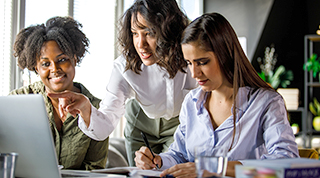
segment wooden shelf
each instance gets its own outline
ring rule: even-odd
[[[320,42],[320,35],[307,35],[307,38],[311,41],[316,42]]]
[[[320,83],[318,82],[310,82],[306,84],[309,86],[312,87],[320,87]]]

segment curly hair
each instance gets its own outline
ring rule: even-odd
[[[184,69],[187,65],[183,57],[180,42],[182,33],[185,27],[188,25],[189,21],[186,15],[179,8],[175,0],[136,0],[134,4],[125,12],[121,18],[119,26],[119,34],[118,39],[119,45],[122,49],[122,53],[125,57],[127,62],[126,66],[126,70],[131,70],[140,75],[142,61],[134,47],[131,29],[131,18],[136,25],[140,27],[141,23],[138,22],[137,15],[138,13],[147,21],[148,25],[153,31],[155,33],[156,41],[156,50],[155,54],[158,59],[157,64],[167,70],[167,71],[172,79],[178,71],[185,72]]]
[[[88,53],[89,40],[86,36],[80,29],[83,26],[71,17],[54,17],[47,20],[46,24],[41,24],[30,26],[21,30],[18,34],[15,41],[13,49],[14,49],[14,56],[18,58],[18,66],[22,69],[28,68],[31,71],[35,71],[36,64],[39,59],[42,46],[47,41],[53,40],[56,41],[61,51],[72,58],[76,57],[77,64],[80,64],[82,59],[87,51]]]

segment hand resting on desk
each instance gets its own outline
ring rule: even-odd
[[[153,157],[150,151],[147,147],[143,146],[139,150],[135,152],[136,157],[135,158],[136,165],[138,168],[145,169],[152,169],[156,168],[156,164],[158,164],[161,169],[162,166],[162,161],[161,157],[157,154],[154,154],[156,158],[152,159]],[[159,176],[163,177],[167,175],[171,175],[175,177],[197,177],[196,171],[196,167],[194,162],[188,162],[186,163],[178,164],[170,168],[163,171]],[[227,172],[227,176],[235,177],[235,165],[240,164],[242,164],[240,162],[236,161],[228,161]],[[210,174],[208,171],[208,175]]]

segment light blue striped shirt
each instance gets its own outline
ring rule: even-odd
[[[237,118],[236,125],[237,131],[235,136],[233,148],[227,154],[229,161],[235,160],[239,161],[249,159],[264,159],[287,158],[299,157],[298,149],[293,132],[290,126],[283,98],[275,91],[263,89],[255,89],[248,87],[244,87],[239,89],[237,97]],[[176,164],[188,162],[194,162],[195,159],[194,148],[198,146],[210,146],[213,150],[215,146],[223,145],[229,148],[231,144],[233,135],[233,115],[226,119],[219,127],[214,130],[211,123],[209,114],[204,105],[208,93],[204,92],[200,87],[189,92],[183,102],[179,118],[180,124],[174,135],[174,140],[167,153],[160,153],[163,163],[162,169],[166,169]]]

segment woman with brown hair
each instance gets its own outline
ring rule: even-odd
[[[97,140],[103,140],[113,131],[123,114],[127,121],[125,128],[126,148],[130,166],[134,166],[135,151],[139,150],[141,146],[145,145],[141,136],[141,132],[145,133],[153,150],[157,153],[165,151],[173,141],[173,134],[179,124],[178,117],[183,99],[188,91],[197,87],[197,83],[191,76],[186,62],[183,58],[180,43],[182,31],[188,25],[188,20],[184,13],[180,10],[175,0],[136,0],[132,6],[126,11],[120,21],[119,38],[119,43],[123,54],[114,61],[114,66],[110,80],[107,86],[106,96],[101,103],[99,111],[92,107],[85,97],[72,92],[67,92],[56,95],[49,95],[52,97],[61,97],[68,101],[59,103],[64,109],[73,114],[80,114],[79,128],[90,137]]]
[[[162,176],[170,174],[176,177],[196,177],[195,160],[195,147],[206,146],[213,155],[216,147],[222,146],[228,149],[228,156],[227,176],[234,176],[234,169],[236,164],[246,164],[241,160],[252,159],[270,159],[299,157],[298,150],[294,135],[289,123],[286,109],[283,98],[265,82],[260,78],[248,60],[241,47],[236,34],[227,20],[221,15],[217,13],[203,15],[192,22],[183,32],[181,45],[184,57],[194,78],[198,81],[200,87],[189,92],[184,100],[179,117],[180,123],[174,135],[174,141],[169,148],[168,152],[156,155],[154,159],[147,147],[142,147],[136,154],[136,166],[145,169],[152,169],[157,163],[163,171]]]

